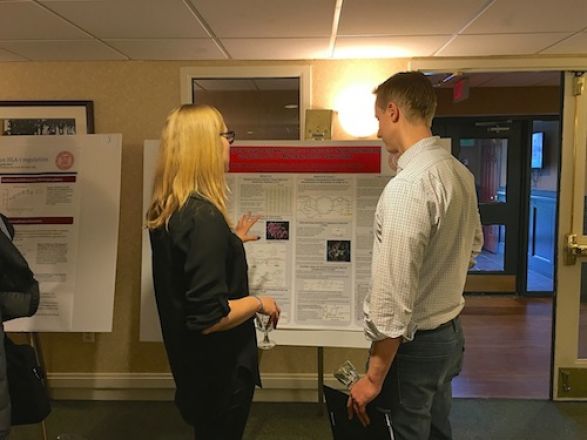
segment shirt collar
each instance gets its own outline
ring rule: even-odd
[[[423,152],[427,150],[438,142],[440,136],[430,136],[422,139],[410,147],[399,157],[398,162],[398,170],[402,170],[406,168],[411,161],[418,155]]]

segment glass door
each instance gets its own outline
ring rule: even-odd
[[[587,225],[585,219],[585,202],[587,194],[586,166],[587,130],[587,92],[585,88],[585,77],[566,72],[563,117],[563,131],[557,239],[558,262],[557,269],[556,284],[553,389],[553,398],[557,400],[574,399],[587,399],[587,293],[587,257]]]
[[[433,128],[442,136],[452,138],[452,152],[474,175],[484,236],[484,246],[475,266],[471,269],[466,286],[466,291],[503,292],[516,292],[517,276],[520,247],[520,208],[522,175],[519,171],[522,166],[522,122],[513,120],[479,119],[467,121],[462,118],[456,120],[440,118]]]

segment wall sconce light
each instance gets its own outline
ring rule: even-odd
[[[353,85],[343,90],[335,99],[335,109],[338,113],[340,124],[344,131],[355,137],[367,137],[376,133],[378,128],[378,123],[374,115],[375,96],[372,87],[365,85]]]

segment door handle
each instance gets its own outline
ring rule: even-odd
[[[571,386],[570,385],[570,374],[568,371],[560,370],[560,374],[561,386],[563,392],[568,393],[572,390]]]
[[[587,245],[577,243],[577,238],[576,234],[566,234],[566,240],[567,238],[564,248],[565,254],[565,258],[564,260],[566,265],[575,265],[577,257],[587,257]]]

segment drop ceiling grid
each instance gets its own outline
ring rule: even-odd
[[[0,61],[39,60],[103,60],[107,59],[166,60],[257,60],[327,59],[332,56],[328,47],[337,0],[157,0],[0,0]],[[343,58],[360,46],[374,58],[375,49],[384,50],[382,57],[393,57],[395,47],[406,49],[404,57],[427,56],[462,56],[556,54],[582,55],[587,53],[587,0],[422,0],[407,2],[396,0],[343,0],[340,20],[336,35],[333,58]],[[204,21],[202,25],[196,15]]]

